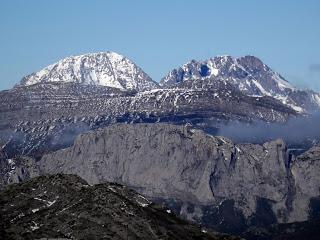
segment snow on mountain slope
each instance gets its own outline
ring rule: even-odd
[[[161,88],[171,88],[173,87],[184,88],[190,83],[206,80],[211,85],[215,85],[218,81],[225,84],[229,84],[239,90],[246,95],[258,97],[265,96],[273,97],[296,111],[302,113],[307,112],[318,111],[320,107],[320,95],[312,91],[302,91],[295,88],[278,73],[271,69],[259,59],[253,56],[248,56],[237,58],[229,56],[220,56],[209,59],[205,61],[197,61],[193,60],[185,64],[181,67],[171,71],[161,80],[160,85],[152,80],[145,72],[130,60],[114,52],[106,52],[102,53],[95,53],[68,57],[37,72],[24,77],[21,82],[21,85],[26,86],[41,83],[55,82],[66,83],[78,83],[86,85],[96,85],[106,86],[123,90],[128,90],[143,91]]]
[[[139,91],[144,90],[148,90],[156,88],[159,85],[151,79],[144,71],[130,60],[119,54],[112,52],[103,52],[99,53],[93,53],[77,56],[73,56],[65,58],[53,64],[46,67],[40,71],[29,75],[23,78],[20,85],[32,85],[37,83],[52,82],[66,82],[79,83],[89,85],[99,85],[117,88],[120,89],[135,90]]]
[[[166,87],[179,87],[182,82],[191,81],[197,81],[207,79],[212,79],[212,82],[219,81],[228,82],[245,94],[253,96],[268,96],[273,97],[290,107],[299,112],[305,112],[310,110],[319,109],[320,105],[318,100],[320,96],[319,94],[311,91],[301,91],[295,88],[278,73],[271,69],[259,59],[253,56],[247,56],[236,58],[229,56],[219,56],[203,61],[199,61],[193,60],[176,69],[171,71],[161,80],[160,85]]]

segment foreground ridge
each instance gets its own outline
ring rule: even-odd
[[[188,223],[178,218],[167,209],[152,203],[144,197],[125,187],[117,184],[107,183],[91,186],[77,176],[57,174],[38,177],[24,183],[10,186],[0,194],[1,209],[0,214],[1,219],[0,228],[1,239],[28,239],[51,238],[82,239],[203,239],[238,239],[238,238],[210,232]]]

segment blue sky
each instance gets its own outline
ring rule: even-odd
[[[226,55],[239,56],[251,54],[259,57],[268,65],[285,76],[287,80],[300,87],[313,87],[320,91],[320,0],[226,0],[222,1],[208,0],[189,1],[185,0],[67,0],[0,0],[0,89],[9,89],[25,75],[38,70],[67,56],[91,52],[114,51],[122,54],[134,61],[155,80],[159,80],[171,69],[193,59],[203,60],[216,55]]]

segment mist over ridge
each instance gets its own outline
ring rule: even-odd
[[[275,139],[281,138],[282,139],[289,144],[294,144],[306,142],[306,141],[313,142],[319,139],[320,133],[320,112],[317,112],[307,116],[302,116],[294,117],[290,119],[285,123],[268,123],[261,121],[256,120],[251,123],[236,122],[234,121],[224,125],[219,128],[216,134],[227,137],[231,139],[236,142],[257,142],[261,143]]]

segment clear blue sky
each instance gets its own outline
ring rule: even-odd
[[[267,64],[285,76],[290,82],[302,87],[316,87],[320,91],[320,0],[199,0],[195,1],[181,0],[79,0],[0,0],[0,90],[10,88],[25,75],[38,70],[67,56],[100,51],[113,51],[123,54],[138,64],[155,80],[159,80],[171,69],[181,65],[191,59],[204,59],[217,55],[229,55],[238,56],[250,54],[259,57]]]

